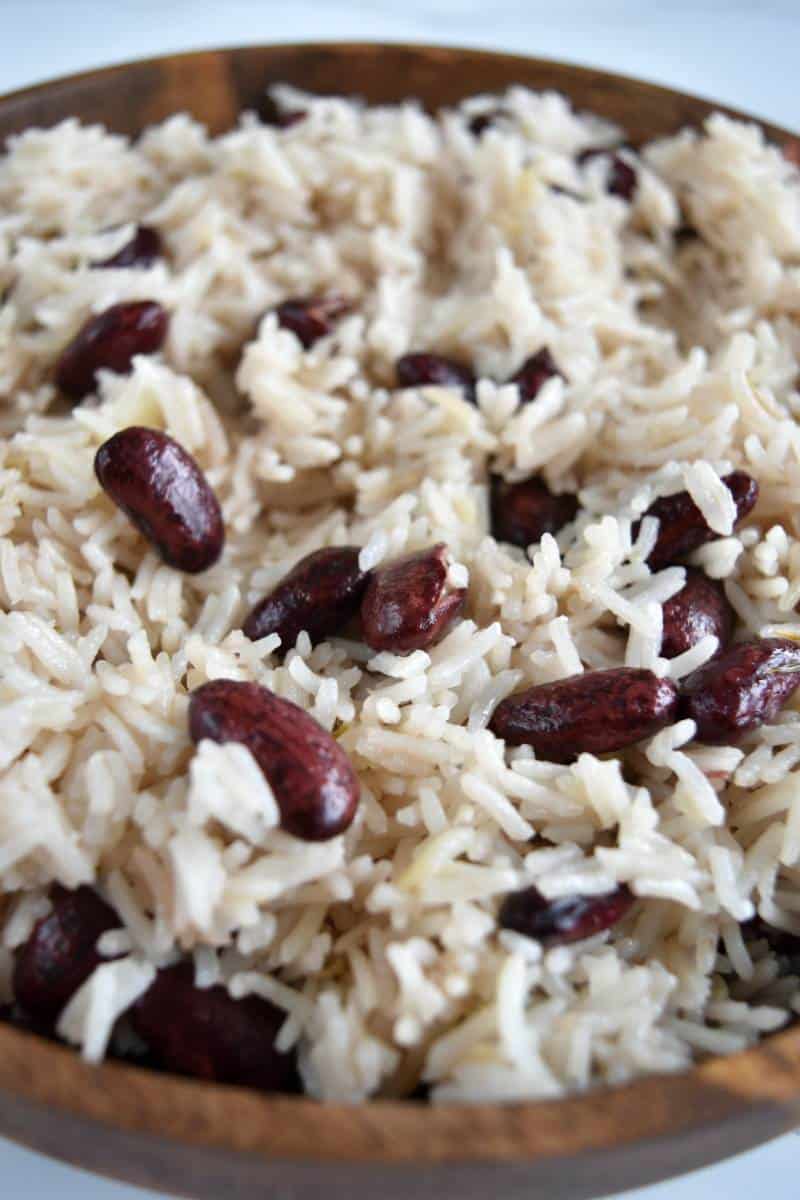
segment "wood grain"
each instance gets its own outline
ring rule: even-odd
[[[69,1050],[0,1025],[0,1132],[65,1160],[154,1188],[215,1200],[224,1195],[305,1198],[342,1194],[398,1200],[412,1194],[420,1200],[482,1200],[488,1190],[508,1200],[539,1195],[547,1200],[580,1200],[660,1179],[744,1150],[800,1123],[800,1028],[796,1027],[737,1057],[709,1062],[684,1075],[640,1080],[633,1084],[564,1101],[466,1108],[381,1102],[356,1107],[319,1106],[305,1099],[275,1097],[156,1074],[117,1064],[89,1067]],[[130,135],[178,110],[188,111],[218,132],[230,127],[242,109],[255,106],[266,84],[281,80],[315,91],[359,95],[373,103],[417,97],[431,109],[514,83],[563,91],[575,104],[620,122],[635,143],[699,123],[718,105],[649,84],[585,68],[476,51],[410,46],[308,45],[212,51],[135,63],[48,83],[0,99],[0,138],[74,115]],[[768,136],[782,143],[791,135],[764,124]]]

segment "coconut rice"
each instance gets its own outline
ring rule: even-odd
[[[607,192],[604,160],[575,163],[585,148],[618,144],[621,132],[556,96],[512,88],[500,101],[505,115],[476,138],[468,123],[499,103],[482,96],[432,118],[413,103],[377,109],[277,88],[277,99],[307,116],[283,131],[248,116],[219,139],[180,114],[131,142],[72,120],[14,138],[0,166],[0,605],[0,1003],[10,1002],[13,956],[47,908],[50,885],[95,885],[125,925],[101,940],[107,958],[64,1009],[57,1030],[94,1062],[115,1047],[115,1020],[150,984],[158,967],[192,954],[198,985],[266,997],[287,1013],[278,1045],[297,1048],[305,1091],[323,1101],[411,1095],[422,1083],[436,1102],[552,1097],[741,1050],[800,1012],[800,980],[784,973],[766,941],[742,934],[751,917],[800,936],[800,696],[735,747],[699,745],[685,719],[621,754],[559,766],[505,745],[486,728],[497,702],[523,687],[606,666],[640,666],[679,680],[714,655],[713,636],[672,661],[660,658],[661,605],[684,585],[685,568],[648,569],[657,522],[637,520],[654,498],[686,487],[718,537],[688,560],[724,584],[742,635],[800,637],[800,401],[794,389],[800,340],[800,174],[755,128],[721,116],[630,156],[638,182],[631,204]],[[359,544],[363,570],[441,541],[452,551],[451,584],[469,587],[465,617],[430,651],[373,654],[355,634],[278,650],[276,635],[251,643],[240,630],[245,614],[303,555],[322,546]],[[308,710],[344,747],[361,779],[360,811],[346,835],[314,845],[281,832],[271,789],[245,747],[188,740],[188,693],[213,678],[257,681]],[[222,504],[228,540],[221,563],[197,577],[168,568],[100,489],[91,466],[99,444],[132,423],[165,429],[199,461]],[[136,359],[129,376],[102,373],[96,396],[68,409],[52,384],[53,363],[90,313],[141,297],[159,301],[171,315],[164,353]],[[599,894],[628,883],[637,903],[613,932],[550,950],[496,925],[503,897],[534,882],[544,897]],[[579,518],[525,553],[488,535],[488,473],[516,480],[540,471],[553,491],[579,493]],[[395,388],[394,361],[409,350],[432,350],[470,362],[479,377],[476,406],[451,388]],[[353,311],[307,352],[271,311],[285,298],[329,291],[349,297]],[[90,269],[125,243],[140,220],[160,230],[169,256],[146,269]],[[508,377],[545,344],[562,370],[525,406]],[[761,500],[736,533],[731,500],[719,477],[740,466],[759,480]]]

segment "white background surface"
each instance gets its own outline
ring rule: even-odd
[[[534,54],[618,70],[717,99],[800,131],[800,105],[796,80],[800,24],[800,0],[704,0],[416,0],[173,0],[0,0],[0,92],[61,74],[128,59],[186,49],[257,42],[351,39],[438,41]],[[629,1200],[752,1200],[761,1195],[773,1200],[798,1200],[798,1138],[793,1134],[757,1151],[679,1180],[628,1193]],[[0,1140],[1,1200],[161,1200],[153,1194],[101,1180],[47,1160]]]

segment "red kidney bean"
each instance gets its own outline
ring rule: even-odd
[[[359,797],[359,783],[349,759],[333,737],[309,714],[291,702],[256,684],[220,679],[205,684],[191,693],[189,709],[189,733],[195,743],[207,738],[219,743],[238,742],[249,749],[270,785],[280,812],[282,829],[306,841],[327,841],[348,829],[355,815]]]
[[[652,570],[659,570],[703,545],[720,537],[708,526],[700,510],[692,499],[688,491],[681,491],[658,499],[651,504],[645,514],[659,518],[659,529],[655,546],[646,559]],[[744,471],[735,471],[724,477],[723,481],[731,492],[737,511],[736,524],[743,520],[757,503],[759,490],[757,482]],[[634,537],[638,531],[639,524],[634,525]]]
[[[305,630],[314,644],[336,633],[357,614],[369,575],[361,571],[358,564],[360,551],[358,547],[346,546],[321,549],[305,556],[251,612],[243,624],[243,632],[254,641],[276,632],[281,638],[281,648],[285,651],[294,646],[300,632]]]
[[[271,95],[267,93],[262,97],[257,106],[257,112],[262,124],[284,129],[292,126],[306,118],[307,112],[301,109],[286,109]]]
[[[578,164],[582,166],[597,158],[605,158],[608,162],[608,173],[606,185],[606,190],[611,194],[615,195],[628,202],[632,201],[638,185],[636,170],[620,156],[611,150],[600,148],[589,148],[580,153],[577,158]]]
[[[682,654],[708,635],[717,637],[719,644],[718,652],[728,644],[733,632],[735,614],[720,583],[709,579],[703,572],[694,568],[687,568],[684,587],[663,604],[663,629],[661,655],[670,659]]]
[[[152,266],[163,254],[162,240],[158,231],[151,226],[139,225],[133,236],[123,247],[110,257],[92,264],[95,269],[120,268],[144,268]]]
[[[134,1031],[147,1045],[157,1064],[167,1070],[201,1079],[271,1091],[293,1091],[296,1084],[295,1062],[293,1053],[279,1053],[274,1042],[287,1015],[268,1001],[253,995],[235,1000],[222,985],[201,989],[195,987],[193,967],[188,963],[181,963],[159,971],[152,985],[130,1010],[129,1018]]]
[[[597,755],[621,749],[654,734],[673,720],[677,707],[677,688],[671,680],[659,678],[648,670],[623,667],[588,672],[534,687],[505,699],[497,707],[488,727],[510,745],[530,744],[542,760],[561,763],[573,762],[583,751]]]
[[[429,386],[437,386],[453,388],[461,390],[467,400],[474,403],[476,398],[476,380],[473,371],[467,366],[453,359],[430,353],[412,353],[403,356],[396,362],[396,378],[398,387],[403,388]]]
[[[195,460],[173,439],[161,431],[132,425],[114,435],[99,448],[95,457],[95,473],[102,487],[142,534],[153,544],[168,564],[187,573],[198,573],[213,565],[221,554],[224,543],[224,526],[217,498]]]
[[[169,318],[166,312],[158,302],[146,300],[119,303],[89,318],[73,340],[64,350],[56,368],[56,383],[60,390],[73,399],[80,400],[95,390],[98,370],[108,369],[119,374],[130,373],[134,356],[156,353],[162,346],[167,334]]]
[[[492,534],[497,540],[511,543],[524,549],[540,540],[545,533],[554,534],[575,518],[579,507],[577,497],[567,493],[554,495],[538,475],[517,483],[509,483],[494,475],[490,482],[490,513]]]
[[[580,941],[605,931],[622,919],[633,905],[634,898],[626,885],[621,885],[609,894],[589,896],[578,895],[548,900],[544,898],[534,885],[507,896],[501,906],[498,916],[499,925],[539,942],[546,948]]]
[[[495,126],[497,122],[509,117],[509,113],[503,109],[498,107],[473,116],[468,123],[468,128],[470,132],[475,138],[480,139],[487,130]]]
[[[442,543],[374,571],[368,584],[361,610],[364,640],[372,649],[402,654],[428,647],[441,638],[464,607],[467,589],[447,589],[448,561],[447,547]]]
[[[280,327],[294,333],[305,349],[309,349],[316,341],[332,332],[335,320],[350,310],[352,304],[343,297],[336,294],[325,297],[295,298],[284,301],[275,309]]]
[[[800,645],[788,639],[767,638],[737,643],[689,675],[681,684],[681,716],[693,719],[697,725],[696,737],[700,741],[713,744],[728,744],[736,741],[747,732],[774,718],[800,684]]]
[[[548,379],[557,376],[564,378],[563,374],[559,369],[549,349],[545,346],[526,360],[509,381],[518,385],[520,394],[520,404],[530,403],[536,396]]]
[[[12,986],[17,1004],[31,1017],[48,1025],[53,1025],[68,1002],[104,960],[97,951],[97,943],[102,934],[120,928],[122,924],[115,912],[87,885],[70,892],[57,884],[51,891],[52,910],[38,921],[25,944],[17,950]]]

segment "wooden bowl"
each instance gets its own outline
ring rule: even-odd
[[[154,1188],[214,1200],[223,1196],[315,1198],[339,1195],[470,1200],[493,1194],[508,1200],[539,1194],[549,1200],[579,1200],[658,1180],[748,1149],[800,1123],[800,1026],[767,1039],[748,1053],[708,1062],[682,1075],[646,1079],[562,1101],[469,1107],[383,1102],[347,1107],[206,1084],[111,1063],[92,1069],[73,1052],[7,1026],[0,1026],[0,1132],[65,1161]],[[557,63],[461,49],[366,45],[287,45],[194,53],[140,62],[53,81],[0,99],[0,138],[34,125],[51,125],[70,114],[130,135],[178,110],[187,110],[217,133],[232,125],[242,109],[253,106],[269,81],[287,81],[313,91],[358,94],[375,103],[417,97],[432,108],[515,83],[565,92],[579,108],[591,109],[624,125],[635,143],[699,122],[718,105],[628,78]],[[768,136],[783,142],[792,135],[765,125]]]

